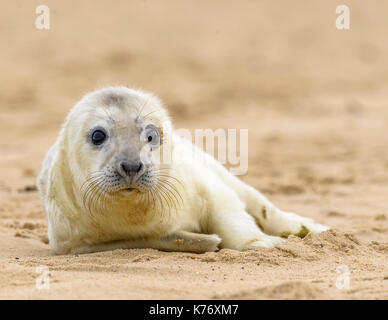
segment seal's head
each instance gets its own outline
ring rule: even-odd
[[[113,87],[100,90],[87,95],[72,109],[63,128],[67,163],[74,181],[77,184],[75,190],[79,190],[84,195],[84,199],[89,199],[99,193],[117,198],[130,197],[134,194],[150,192],[158,187],[160,176],[168,176],[168,168],[160,165],[160,155],[166,141],[169,141],[172,131],[172,125],[167,113],[159,99],[150,94],[124,87]]]

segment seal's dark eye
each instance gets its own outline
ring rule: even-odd
[[[97,130],[93,131],[91,138],[92,143],[95,145],[100,145],[105,141],[106,137],[106,136],[105,132],[99,129],[95,129]]]
[[[152,144],[153,145],[159,145],[160,143],[160,133],[158,129],[153,125],[152,126],[151,124],[147,126],[145,130],[148,143]]]

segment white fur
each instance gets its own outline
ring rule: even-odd
[[[51,247],[56,253],[89,252],[119,248],[152,247],[164,250],[174,250],[200,252],[217,250],[217,246],[239,250],[256,247],[271,247],[284,241],[281,235],[297,234],[306,229],[310,232],[317,233],[328,229],[312,220],[279,210],[260,193],[231,174],[215,159],[194,147],[189,141],[180,137],[174,132],[167,113],[157,98],[143,92],[122,87],[114,87],[101,90],[86,96],[72,109],[60,133],[57,141],[50,149],[44,161],[38,183],[44,208],[48,221],[48,234]],[[185,155],[178,160],[174,158],[169,173],[181,183],[174,184],[183,200],[177,209],[169,210],[168,214],[161,208],[141,205],[134,196],[125,199],[121,198],[100,212],[88,213],[82,205],[80,189],[88,174],[97,169],[107,155],[102,153],[91,153],[86,140],[86,131],[93,125],[101,123],[106,115],[101,98],[112,93],[126,96],[130,104],[136,105],[147,100],[144,114],[157,110],[150,119],[163,127],[164,136],[171,140],[174,154]],[[189,161],[194,152],[200,152],[206,159],[206,163]],[[110,109],[113,115],[122,116],[123,111],[112,105]],[[180,240],[194,245],[186,247]],[[128,106],[128,116],[134,112]],[[113,152],[119,151],[117,146]]]

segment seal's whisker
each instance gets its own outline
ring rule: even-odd
[[[92,179],[88,179],[87,184],[83,184],[82,188],[81,186],[81,191],[83,195],[83,203],[86,208],[88,205],[90,193],[92,189],[97,182],[98,178],[94,178]]]
[[[147,198],[148,204],[152,204],[152,211],[155,207],[155,199],[153,194],[154,190],[153,187],[152,189],[147,191]]]
[[[104,196],[104,191],[102,186],[101,185],[98,191],[97,196],[95,200],[95,204],[94,202],[95,205],[101,204],[100,200],[102,196],[102,200]]]
[[[154,113],[162,111],[163,110],[154,110],[148,113],[144,116],[142,116],[142,120],[148,119],[147,118],[147,117]]]
[[[97,171],[95,172],[94,172],[88,176],[88,177],[81,186],[80,190],[82,190],[83,186],[85,185],[93,179],[100,178],[102,174],[103,171]]]
[[[166,178],[172,179],[176,181],[178,183],[183,187],[184,187],[181,181],[173,176],[166,174],[161,173],[163,174],[158,174],[158,176]]]
[[[159,192],[154,192],[155,198],[160,205],[160,209],[162,214],[163,214],[163,202],[161,198],[160,199],[160,195]],[[157,191],[156,188],[155,191]]]
[[[103,214],[107,213],[109,204],[110,204],[110,200],[109,193],[104,190],[102,194],[102,199],[103,201],[102,206],[104,210]]]
[[[147,205],[150,204],[150,192],[147,192]]]
[[[167,197],[167,194],[166,193],[162,191],[161,194],[166,200],[168,211],[168,215],[170,218],[171,214],[171,209],[172,207],[171,203]]]
[[[87,200],[88,198],[88,202],[87,202],[89,211],[92,215],[93,214],[96,208],[95,207],[95,201],[99,194],[99,186],[98,182],[94,182],[91,186],[89,190]]]
[[[169,190],[162,184],[159,185],[159,186],[163,194],[167,197],[169,201],[168,202],[169,206],[174,206],[175,210],[177,211],[176,203],[174,201],[170,194]]]
[[[103,110],[109,121],[113,122],[114,123],[116,122],[112,115],[112,114],[109,109],[105,108],[101,109]]]
[[[150,95],[144,102],[142,106],[141,106],[139,111],[139,108],[136,116],[137,121],[141,116],[142,120],[143,118],[141,115],[141,114],[148,103],[150,101],[151,97]]]
[[[164,179],[160,179],[160,186],[163,186],[167,191],[173,195],[176,202],[179,203],[179,201],[176,195],[176,194],[181,198],[178,190],[166,180]]]
[[[160,184],[164,188],[165,188],[168,193],[172,195],[171,196],[176,200],[174,202],[178,207],[183,206],[183,200],[180,194],[177,190],[172,189],[172,187],[166,183],[168,182],[166,181]]]
[[[180,193],[177,188],[172,182],[165,179],[161,179],[161,181],[169,186],[179,197],[182,202],[183,205],[183,198],[182,198]],[[168,180],[171,177],[167,177]]]
[[[153,189],[149,191],[149,194],[152,199],[152,210],[156,209],[155,208],[156,201],[154,195],[154,191]]]
[[[175,170],[178,170],[178,168],[171,167],[171,165],[164,164],[166,165],[160,164],[159,168],[154,169],[157,171],[166,170],[168,171],[173,170],[171,171]]]
[[[93,214],[93,199],[96,194],[95,192],[97,192],[97,183],[91,183],[87,190],[86,195],[85,207],[89,212],[92,216]]]
[[[80,189],[82,194],[82,199],[84,207],[88,210],[90,214],[93,214],[93,210],[101,194],[101,184],[102,178],[103,176],[102,171],[96,171],[92,173],[89,176],[82,185]],[[97,195],[97,200],[96,198]]]

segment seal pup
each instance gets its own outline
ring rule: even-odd
[[[308,233],[318,233],[328,229],[310,219],[279,210],[260,193],[234,176],[211,156],[193,146],[191,142],[180,137],[174,130],[167,112],[158,98],[151,94],[124,87],[109,87],[86,95],[70,111],[55,143],[46,155],[38,181],[41,199],[48,222],[48,236],[50,245],[56,254],[83,253],[128,248],[152,248],[169,251],[181,251],[201,253],[226,248],[241,250],[251,248],[267,248],[282,243],[290,234],[303,237]],[[184,156],[179,161],[172,157],[168,163],[157,161],[162,153],[169,148],[175,154]],[[197,151],[206,158],[206,163],[187,160]]]

